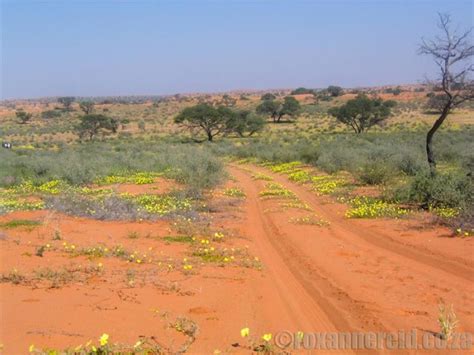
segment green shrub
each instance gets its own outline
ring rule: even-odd
[[[446,208],[465,207],[473,198],[473,187],[472,180],[468,177],[461,175],[452,173],[444,174],[440,173],[432,177],[428,172],[423,172],[416,175],[413,180],[406,185],[397,190],[395,197],[400,201],[419,204],[425,208]]]
[[[357,176],[360,181],[365,184],[372,185],[376,185],[380,184],[385,183],[394,177],[396,173],[394,169],[389,162],[385,161],[377,160],[370,161],[366,161],[358,171]]]

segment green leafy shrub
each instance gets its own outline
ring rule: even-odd
[[[463,207],[473,199],[473,188],[472,180],[468,177],[453,173],[443,174],[440,173],[432,177],[428,172],[423,172],[416,175],[411,182],[398,190],[395,195],[398,200],[402,202],[407,202],[420,204],[424,208],[430,208]]]

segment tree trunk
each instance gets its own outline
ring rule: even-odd
[[[436,162],[432,145],[432,140],[434,135],[446,118],[447,118],[451,108],[451,100],[445,106],[440,116],[435,122],[432,127],[428,132],[426,138],[426,146],[427,158],[430,169],[431,175],[434,175],[436,172]]]
[[[213,139],[213,137],[212,132],[208,131],[207,133],[208,141],[210,141],[210,143]]]

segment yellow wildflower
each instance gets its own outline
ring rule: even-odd
[[[250,330],[247,326],[246,328],[241,329],[240,333],[242,337],[248,337],[250,334]]]
[[[108,334],[104,333],[99,339],[101,347],[102,346],[104,346],[108,344],[109,336]]]

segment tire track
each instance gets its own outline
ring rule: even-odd
[[[263,231],[263,235],[257,234],[266,241],[256,240],[260,250],[270,248],[276,252],[276,256],[282,261],[298,284],[298,288],[304,291],[306,297],[310,297],[317,312],[323,312],[332,325],[339,331],[357,331],[370,329],[387,330],[376,316],[361,302],[354,299],[344,290],[331,282],[329,278],[322,274],[315,261],[310,259],[296,247],[292,245],[287,235],[278,228],[270,216],[264,213],[264,209],[258,195],[258,187],[256,182],[246,173],[234,168],[231,173],[237,179],[247,195],[247,211],[251,220],[252,229],[255,233],[255,225],[259,224]],[[320,315],[312,315],[310,319],[312,330],[317,330],[321,329]],[[294,287],[290,290],[288,288],[285,292],[292,292],[286,296],[295,298]],[[307,316],[311,314],[311,309],[305,309]],[[272,272],[273,277],[279,278],[278,273]],[[267,265],[271,268],[275,258]],[[327,328],[327,323],[322,325]]]
[[[307,203],[322,217],[330,222],[332,227],[342,239],[351,240],[348,236],[354,236],[375,247],[390,253],[398,255],[442,272],[448,273],[450,277],[461,278],[470,282],[474,282],[474,270],[469,266],[447,258],[441,255],[437,255],[399,242],[384,233],[376,233],[365,227],[363,232],[359,233],[351,221],[346,220],[333,212],[329,206],[322,207],[321,201],[314,193],[309,191],[303,186],[294,183],[290,181],[285,177],[260,168],[252,166],[255,171],[259,171],[273,177],[275,181],[283,184],[290,188],[299,198]]]

